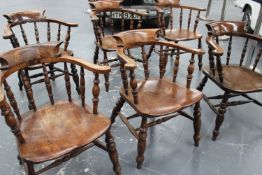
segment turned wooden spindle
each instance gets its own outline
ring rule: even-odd
[[[214,56],[212,50],[212,49],[210,46],[208,50],[209,56],[209,60],[210,70],[213,75],[215,75],[215,67]]]
[[[138,104],[138,97],[137,86],[137,82],[135,78],[135,75],[134,70],[130,70],[130,85],[132,90],[132,94],[134,99],[134,103],[137,104]]]
[[[80,69],[80,94],[83,108],[85,105],[85,74],[84,69],[82,66]]]
[[[181,8],[180,11],[179,25],[180,31],[182,29],[182,25],[183,17],[183,8]]]
[[[173,19],[173,15],[174,17],[173,13],[173,9],[174,8],[170,7],[170,20],[169,18],[170,26],[171,31],[173,28],[173,22],[174,24]],[[165,27],[164,13],[162,13],[162,20],[163,24],[162,24],[165,29],[166,25]],[[168,26],[167,25],[167,27],[168,27]]]
[[[260,49],[258,53],[254,62],[254,64],[252,70],[253,72],[255,70],[261,57],[262,53],[262,49]]]
[[[50,42],[51,38],[51,31],[50,26],[50,22],[48,22],[47,25],[47,41]],[[58,41],[59,41],[59,40],[58,39]]]
[[[20,28],[22,35],[25,45],[28,45],[28,42],[26,34],[22,25],[23,24],[18,25],[20,26]]]
[[[124,63],[120,63],[120,67],[121,75],[123,86],[125,90],[125,94],[128,95],[128,80],[126,70],[124,66]]]
[[[230,60],[231,53],[232,45],[232,35],[230,35],[230,37],[228,47],[227,56],[226,61],[227,59],[226,65],[228,65]]]
[[[223,69],[220,56],[216,56],[216,64],[219,77],[220,82],[222,83],[223,81]]]
[[[124,12],[122,12],[121,15],[121,31],[124,31],[125,27],[125,21],[124,16]]]
[[[48,94],[51,104],[54,105],[54,100],[52,91],[52,87],[50,83],[50,79],[48,75],[48,72],[46,68],[46,66],[43,62],[42,66],[43,68],[44,80]]]
[[[149,73],[148,64],[148,60],[145,50],[144,46],[141,46],[141,51],[143,62],[144,71],[145,79],[146,81],[149,77]]]
[[[30,82],[29,77],[28,79],[28,75],[25,74],[25,71],[21,71],[21,73],[23,84],[25,88],[29,104],[28,106],[30,111],[31,110],[33,109],[35,112],[36,110],[36,106],[34,101],[32,88]]]
[[[69,43],[70,38],[71,28],[69,25],[67,31],[65,38],[64,45],[64,51],[68,51],[67,50]]]
[[[187,30],[191,29],[190,28],[191,21],[192,15],[192,9],[190,9],[188,20],[188,25]]]
[[[164,52],[162,44],[160,47],[160,51],[159,58],[160,56],[159,65],[160,75],[160,79],[162,79],[164,75]]]
[[[198,11],[195,21],[193,32],[196,32],[199,22],[200,14],[201,11]]]
[[[36,22],[34,22],[34,27],[35,35],[36,43],[39,43],[39,33],[38,28]]]
[[[112,35],[115,33],[114,28],[114,20],[111,18],[109,18],[109,23],[111,30]],[[112,16],[112,12],[110,12],[110,16]]]
[[[244,45],[241,56],[240,63],[239,65],[242,66],[246,53],[247,49],[247,47],[249,39],[247,38]]]
[[[174,63],[173,78],[173,82],[176,82],[176,78],[178,73],[179,68],[180,54],[179,55],[180,50],[177,50],[175,59]]]
[[[133,30],[134,28],[134,14],[131,14],[130,25],[130,30]]]
[[[58,24],[57,38],[57,41],[60,41],[61,35],[61,24]]]
[[[191,57],[190,62],[189,60],[190,63],[188,67],[187,83],[186,86],[188,88],[190,88],[191,82],[193,77],[194,67],[194,61],[195,63],[194,58],[195,54],[192,54]]]
[[[94,114],[98,114],[98,105],[99,99],[98,97],[100,93],[100,89],[99,85],[100,81],[99,78],[99,74],[95,73],[95,77],[93,82],[94,84],[92,89],[93,99],[92,98],[93,106],[93,112]]]
[[[72,99],[71,94],[71,89],[70,78],[68,68],[67,63],[64,63],[64,76],[66,89],[67,91],[68,99],[71,103]]]
[[[6,93],[7,96],[12,107],[12,108],[14,111],[19,121],[21,121],[21,117],[20,112],[18,107],[17,102],[12,91],[10,86],[8,84],[6,80],[3,81],[3,82]]]

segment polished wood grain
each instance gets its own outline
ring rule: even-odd
[[[9,39],[13,47],[14,48],[22,46],[24,41],[25,46],[26,45],[49,42],[54,41],[62,41],[64,38],[64,48],[61,48],[61,55],[68,55],[73,56],[73,52],[68,49],[72,27],[76,27],[79,25],[75,23],[69,23],[62,21],[56,19],[48,18],[44,15],[45,11],[31,10],[33,11],[23,11],[7,14],[4,15],[8,23],[5,25],[3,39]],[[49,77],[53,80],[58,77],[62,76],[63,74],[62,70],[52,64],[48,65],[50,71],[47,71]],[[39,79],[34,81],[30,81],[31,85],[44,82],[45,78],[39,78],[44,76],[43,72],[39,73],[35,73],[28,76],[31,80],[37,78]],[[75,66],[71,66],[71,70],[75,83],[77,92],[79,92],[79,80]],[[33,67],[31,66],[26,68],[29,75],[30,74],[31,70],[42,69],[42,65],[37,65]],[[28,33],[28,27],[33,27],[33,33]],[[57,32],[57,38],[51,38],[51,34]],[[43,24],[46,25],[45,32],[38,27],[43,27]],[[22,37],[19,38],[20,33],[16,30],[18,27],[21,31]],[[22,89],[23,84],[20,80],[19,85],[20,89]],[[30,36],[34,36],[35,41],[29,40]],[[57,31],[53,30],[51,32],[51,27],[53,28],[57,26]],[[62,30],[65,30],[65,34],[62,38]],[[18,73],[19,81],[21,78],[20,72]],[[55,74],[56,71],[59,74]]]
[[[202,81],[198,87],[198,89],[202,91],[207,81],[210,80],[214,83],[221,89],[224,91],[224,95],[218,95],[210,97],[204,97],[205,100],[214,112],[217,114],[215,127],[213,131],[213,140],[216,140],[219,134],[219,130],[224,120],[224,116],[226,112],[226,108],[229,106],[233,106],[240,105],[252,102],[262,107],[262,103],[252,97],[248,96],[248,93],[261,92],[262,90],[262,75],[256,68],[260,60],[261,54],[262,49],[258,47],[257,51],[254,53],[255,57],[252,67],[247,67],[242,64],[245,60],[246,52],[248,46],[249,40],[254,40],[258,42],[262,42],[262,38],[258,36],[250,34],[245,31],[245,24],[241,22],[225,21],[216,21],[218,22],[213,22],[206,25],[208,30],[208,35],[206,39],[209,49],[209,65],[204,66],[203,72],[205,76]],[[239,53],[239,58],[233,60],[240,60],[238,65],[235,61],[233,65],[232,62],[233,58],[231,53],[235,45],[239,45],[240,41],[236,42],[235,43],[234,38],[243,38],[243,49]],[[225,35],[229,36],[228,46],[225,52],[223,48],[218,42],[217,36]],[[248,100],[234,101],[229,101],[229,99],[238,96],[242,96]],[[211,103],[210,99],[221,99],[221,102],[219,104],[215,104]],[[223,54],[225,55],[223,59]]]
[[[193,49],[167,41],[159,41],[157,36],[161,29],[141,29],[122,32],[113,35],[117,42],[118,47],[117,51],[118,57],[121,63],[120,69],[123,86],[120,90],[120,97],[115,107],[112,112],[111,121],[113,123],[118,115],[130,132],[138,141],[138,154],[136,159],[137,163],[137,168],[140,169],[144,161],[144,154],[146,149],[147,139],[147,129],[151,127],[169,120],[179,115],[183,116],[194,121],[194,136],[195,146],[199,146],[200,136],[201,115],[199,102],[202,98],[203,94],[199,91],[191,87],[191,80],[193,79],[194,65],[194,59],[195,55],[202,55],[205,53],[200,49]],[[166,74],[166,67],[168,64],[168,51],[174,49],[186,52],[190,55],[188,59],[189,62],[187,68],[186,77],[184,78],[184,82],[177,82],[174,76],[168,77]],[[143,61],[144,75],[144,79],[137,80],[135,75],[136,63],[133,59],[128,56],[127,50],[132,48],[141,48],[141,57]],[[159,61],[159,76],[151,77],[149,71],[152,71],[152,67],[148,64],[148,60],[144,50],[153,46],[160,53],[154,54],[154,60]],[[126,116],[120,111],[125,102],[134,109],[135,113],[130,116]],[[141,125],[136,129],[128,120],[132,119],[137,117],[141,117]],[[193,117],[182,110],[193,105],[195,105]],[[174,73],[176,78],[178,76],[177,71],[180,63],[176,60]],[[147,121],[148,118],[157,118],[151,122]],[[177,54],[177,59],[179,59],[179,54]],[[129,79],[127,76],[129,72]]]
[[[156,4],[156,7],[158,18],[159,27],[161,28],[161,36],[165,39],[169,41],[172,41],[176,43],[183,41],[188,41],[197,40],[198,42],[198,48],[202,49],[202,45],[201,41],[203,35],[196,31],[199,23],[199,17],[201,12],[205,11],[205,9],[190,6],[186,5],[181,5],[179,0],[158,0]],[[166,27],[165,20],[164,9],[169,9],[170,13],[169,26]],[[199,55],[198,59],[198,64],[200,71],[202,68],[202,57],[203,56]],[[177,20],[173,14],[175,11],[179,12],[179,17]],[[177,21],[179,23],[178,28],[174,28],[175,24],[173,23]],[[187,16],[184,14],[188,14]],[[192,25],[192,21],[194,22]]]
[[[16,48],[0,55],[0,61],[2,65],[0,68],[0,81],[4,88],[0,87],[0,107],[7,124],[15,136],[17,141],[18,156],[25,168],[25,172],[29,175],[34,175],[42,173],[62,163],[79,154],[85,150],[95,145],[109,153],[110,160],[112,161],[115,174],[120,175],[121,169],[118,160],[118,156],[113,137],[110,132],[110,127],[111,123],[109,119],[99,112],[98,107],[100,87],[99,86],[99,74],[108,74],[111,67],[95,65],[87,62],[82,59],[69,56],[64,56],[56,57],[59,54],[61,42],[50,43],[31,45]],[[65,75],[65,89],[68,96],[68,100],[62,99],[54,99],[52,88],[52,84],[47,73],[46,65],[54,63],[63,63]],[[42,65],[46,91],[36,93],[46,94],[48,100],[45,105],[38,106],[30,82],[30,80],[25,70],[27,66]],[[29,110],[20,114],[19,105],[15,98],[8,81],[10,76],[17,71],[21,72],[29,106]],[[70,78],[67,64],[73,64],[80,67],[81,87],[81,100],[72,98],[70,85]],[[87,71],[94,75],[94,84],[92,89],[85,88],[85,80],[84,76]],[[86,90],[92,91],[93,98],[92,107],[85,103],[85,96]],[[33,165],[41,163],[52,160],[52,162],[45,163],[42,169],[36,171]],[[104,135],[106,136],[106,145],[102,145],[97,139]],[[11,106],[14,111],[15,115],[12,113]]]

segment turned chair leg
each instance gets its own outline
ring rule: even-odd
[[[142,165],[144,161],[144,153],[146,148],[147,130],[146,126],[147,122],[147,117],[142,117],[141,125],[139,134],[138,145],[137,144],[138,154],[136,159],[137,163],[137,169],[141,169]]]
[[[199,70],[202,70],[202,61],[203,55],[198,55],[198,62]],[[198,48],[201,49],[202,49],[202,42],[200,37],[198,40]]]
[[[121,109],[123,106],[125,102],[123,98],[121,97],[120,97],[117,102],[116,105],[113,110],[111,116],[111,123],[112,125],[115,121],[115,119],[120,111],[121,111]]]
[[[100,47],[96,46],[93,58],[93,63],[96,64],[97,64],[98,60],[99,50],[99,48]]]
[[[219,106],[217,117],[216,116],[215,129],[213,131],[213,135],[212,140],[214,141],[216,140],[218,135],[219,135],[219,129],[221,126],[224,120],[224,113],[225,115],[227,104],[226,106],[229,97],[229,93],[227,92],[225,92],[225,93],[220,104],[220,108]]]
[[[201,113],[200,102],[198,102],[195,104],[194,111],[194,115],[193,113],[194,117],[193,123],[194,127],[194,134],[193,138],[195,143],[196,148],[197,147],[199,146],[200,136],[201,120]]]
[[[26,162],[24,163],[26,174],[29,175],[36,175],[34,168],[34,165],[31,163]]]
[[[108,150],[109,156],[111,161],[113,165],[113,169],[116,175],[121,175],[121,169],[118,159],[118,155],[115,144],[113,136],[111,134],[110,129],[110,127],[106,133],[106,137],[105,139]]]
[[[19,83],[18,82],[19,90],[22,90],[23,86],[23,83],[21,75],[21,71],[18,71],[18,74],[17,72]]]
[[[71,64],[71,74],[72,72],[73,79],[75,83],[77,93],[80,94],[79,78],[79,77],[77,73],[76,65],[75,64]]]
[[[197,88],[197,90],[202,91],[204,87],[208,80],[208,77],[206,76],[205,75],[201,82]]]

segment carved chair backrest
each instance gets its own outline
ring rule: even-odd
[[[80,93],[81,103],[83,107],[86,107],[85,98],[85,90],[86,88],[85,83],[86,79],[85,75],[86,69],[94,74],[94,78],[92,91],[93,97],[93,104],[91,113],[98,114],[98,97],[100,92],[99,83],[99,74],[104,74],[110,72],[110,67],[94,65],[85,61],[81,59],[68,56],[59,56],[59,47],[63,42],[51,42],[44,44],[39,44],[28,46],[16,48],[8,52],[4,53],[0,55],[0,60],[1,64],[0,71],[0,81],[1,85],[0,90],[0,106],[2,113],[6,120],[7,125],[11,128],[11,130],[17,138],[20,143],[23,143],[23,137],[20,132],[19,128],[19,124],[22,119],[21,116],[18,102],[15,98],[14,94],[8,82],[8,78],[14,73],[21,70],[21,74],[25,89],[28,101],[28,106],[29,110],[37,111],[37,107],[36,102],[34,98],[34,94],[30,84],[28,74],[27,76],[23,69],[31,65],[41,64],[43,69],[45,86],[46,88],[48,97],[52,106],[55,102],[52,87],[52,83],[50,83],[50,79],[48,75],[46,65],[50,63],[59,63],[63,64],[65,75],[64,73],[65,86],[67,97],[69,102],[72,102],[70,78],[68,68],[68,64],[70,63],[78,65],[80,68]]]
[[[247,56],[247,50],[249,44],[253,40],[257,41],[258,43],[254,54],[255,58],[251,67],[251,71],[256,71],[257,66],[260,60],[262,53],[262,46],[261,48],[262,41],[262,37],[257,36],[246,32],[246,24],[242,22],[225,21],[221,22],[214,22],[206,24],[208,31],[207,43],[209,47],[209,54],[210,68],[215,75],[215,69],[217,69],[220,77],[220,81],[223,82],[223,70],[221,64],[227,64],[225,65],[234,64],[238,64],[241,68],[241,66],[245,66],[244,63],[245,59]],[[224,35],[229,36],[228,46],[225,49],[227,50],[223,57],[227,58],[220,60],[224,52],[224,49],[220,43],[218,37]],[[242,51],[236,52],[240,54],[236,56],[240,60],[235,60],[231,59],[232,55],[231,52],[234,48],[234,42],[238,49],[242,39],[243,41]],[[223,45],[226,45],[223,40]],[[214,60],[216,56],[216,61]]]
[[[94,2],[90,2],[90,5],[91,9],[89,12],[94,29],[95,34],[97,42],[101,42],[101,38],[107,35],[111,35],[116,33],[120,31],[139,29],[142,27],[142,19],[147,17],[147,13],[142,13],[127,9],[124,8],[120,6],[121,1],[96,1]],[[120,24],[120,27],[116,26]],[[130,19],[125,19],[125,18],[129,18]]]
[[[8,22],[4,29],[4,34],[3,39],[9,39],[11,43],[14,48],[19,47],[25,45],[33,44],[42,43],[53,41],[64,41],[64,50],[67,51],[70,39],[71,29],[72,27],[76,27],[79,25],[74,23],[69,23],[55,19],[47,18],[44,15],[45,11],[21,11],[23,12],[18,12],[4,15]]]
[[[178,27],[181,31],[181,29],[185,29],[191,31],[196,32],[199,22],[200,13],[203,11],[205,11],[205,9],[189,6],[180,5],[179,2],[181,1],[177,0],[157,0],[156,7],[158,15],[158,20],[159,26],[162,30],[164,32],[166,28],[164,17],[164,10],[169,10],[170,13],[169,24],[168,28],[172,30],[175,26],[175,21],[179,21]],[[174,14],[175,11],[179,11],[179,15],[177,19],[176,16]],[[185,20],[184,16],[187,16],[187,20]],[[193,25],[192,23],[193,20]]]
[[[145,80],[149,79],[150,75],[150,70],[156,70],[148,68],[150,66],[147,54],[146,53],[146,49],[148,49],[148,46],[155,46],[155,51],[160,53],[156,53],[154,57],[150,57],[150,59],[157,58],[159,61],[159,79],[164,79],[167,68],[167,64],[170,59],[168,59],[169,52],[174,49],[180,51],[184,51],[190,53],[189,59],[189,63],[187,66],[187,70],[186,83],[184,83],[186,88],[190,88],[191,82],[193,77],[194,67],[194,62],[195,55],[199,55],[204,54],[203,49],[193,49],[176,44],[172,42],[162,41],[158,41],[158,35],[160,31],[159,29],[143,29],[139,30],[135,30],[131,31],[121,32],[115,35],[114,36],[117,41],[118,47],[117,53],[121,64],[120,68],[124,87],[126,93],[128,93],[128,89],[127,70],[131,71],[130,72],[130,85],[133,90],[132,92],[133,94],[135,103],[137,103],[137,83],[135,78],[135,74],[136,64],[133,59],[130,58],[128,52],[129,49],[141,47],[141,57],[143,61],[143,65],[144,75]],[[175,60],[173,64],[172,73],[172,77],[174,84],[177,80],[179,67],[183,67],[179,65],[180,61],[180,54],[176,54]]]

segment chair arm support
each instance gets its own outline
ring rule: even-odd
[[[212,51],[214,55],[218,56],[222,56],[224,52],[224,49],[216,43],[214,41],[212,36],[207,36],[206,41],[207,45],[212,48]]]

